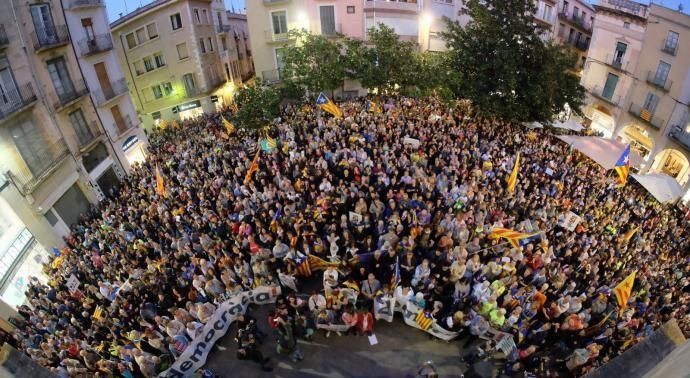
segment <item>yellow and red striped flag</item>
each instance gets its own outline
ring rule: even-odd
[[[518,151],[515,163],[512,171],[510,175],[507,180],[508,185],[507,189],[509,193],[513,193],[515,189],[517,182],[520,160],[520,154]]]
[[[624,310],[630,297],[634,283],[635,277],[636,272],[634,271],[617,285],[613,290],[614,295],[616,296],[617,302],[622,312]]]
[[[155,172],[156,176],[156,192],[158,195],[165,196],[165,188],[164,181],[162,177],[157,163]]]
[[[97,320],[100,320],[104,318],[102,306],[97,306],[93,314],[93,318]]]
[[[258,171],[259,167],[258,166],[258,162],[259,154],[261,150],[257,144],[257,150],[244,180],[244,185],[247,185],[251,179],[252,176],[254,172]]]
[[[635,234],[640,228],[640,226],[638,226],[631,229],[627,232],[625,234],[623,238],[623,241],[627,243]]]
[[[541,237],[541,233],[537,233],[529,234],[520,232],[505,228],[495,227],[492,231],[489,237],[493,239],[497,239],[501,238],[505,239],[510,242],[513,247],[517,248],[526,244],[533,240],[537,239]]]
[[[221,115],[222,122],[225,128],[228,135],[232,135],[235,131],[235,128],[233,124],[226,119],[225,118],[225,117]]]
[[[434,320],[429,312],[421,311],[416,315],[415,321],[420,328],[425,331],[429,329],[432,325]]]

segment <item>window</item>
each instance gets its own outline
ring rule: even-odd
[[[43,135],[38,130],[29,119],[22,122],[12,122],[10,128],[10,134],[16,147],[32,174],[38,176],[46,170],[52,162],[53,154]]]
[[[320,13],[321,29],[321,33],[327,35],[334,35],[336,31],[335,22],[335,13],[333,4],[326,6],[319,6]]]
[[[47,44],[54,43],[57,39],[57,35],[49,5],[44,3],[44,4],[31,5],[31,11],[32,19],[35,29],[37,38],[41,44]]]
[[[616,48],[614,56],[614,62],[618,64],[618,65],[622,65],[622,61],[625,53],[627,49],[627,44],[621,42],[617,42]]]
[[[199,10],[195,8],[193,11],[195,22],[198,24],[202,23],[201,22]]]
[[[209,37],[207,41],[208,41],[208,48],[210,52],[213,52],[214,50],[212,40],[213,39]]]
[[[166,65],[165,60],[162,54],[160,53],[156,53],[155,55],[154,53],[154,58],[156,65],[157,69]]]
[[[146,34],[145,35],[145,30],[142,26],[142,28],[136,30],[136,35],[138,44],[140,44],[146,41],[147,41]]]
[[[192,94],[195,93],[195,84],[193,75],[194,74],[188,73],[184,75],[183,76],[183,82],[185,89],[188,94]]]
[[[141,75],[145,73],[145,72],[142,61],[136,61],[138,62],[134,62],[133,67],[134,65],[134,69],[137,75]]]
[[[126,34],[126,38],[127,44],[129,49],[132,49],[137,46],[136,38],[133,32]]]
[[[223,37],[222,35],[221,39],[222,51],[227,51],[227,41],[224,35]]]
[[[202,53],[206,53],[206,48],[205,43],[203,38],[200,38],[199,42],[201,51]]]
[[[0,112],[4,112],[6,110],[10,110],[14,109],[21,104],[21,99],[17,92],[17,88],[11,68],[6,57],[0,57]]]
[[[146,72],[149,72],[155,69],[154,63],[151,57],[149,56],[150,57],[145,57],[144,56],[143,61],[145,68]]]
[[[47,62],[48,70],[57,94],[61,99],[69,97],[75,93],[74,87],[69,74],[67,70],[64,58],[60,57]]]
[[[605,84],[602,92],[602,96],[609,99],[612,99],[614,93],[616,88],[618,79],[619,79],[617,75],[610,73],[609,73]]]
[[[283,56],[284,58],[285,48],[278,48],[275,50],[276,62],[276,68],[281,69],[284,67]]]
[[[84,18],[82,19],[81,20],[81,24],[84,29],[84,32],[87,38],[87,40],[92,41],[95,39],[95,35],[91,18]]]
[[[179,60],[182,60],[188,58],[188,52],[187,48],[186,43],[181,43],[176,46]]]
[[[655,111],[660,99],[659,96],[656,95],[651,92],[647,94],[643,107],[649,111],[652,115]]]
[[[93,139],[93,134],[86,121],[83,114],[82,110],[79,109],[69,114],[69,118],[72,125],[79,141],[80,146],[82,146],[89,142]]]
[[[163,94],[160,85],[154,85],[152,88],[153,95],[155,99],[159,99],[163,97]]]
[[[671,65],[665,62],[661,61],[659,62],[655,76],[655,82],[658,84],[663,85],[665,84],[669,74],[671,67]]]
[[[218,25],[223,25],[223,21],[222,19],[221,12],[217,12],[217,19]]]
[[[169,96],[171,95],[173,90],[172,85],[170,82],[166,82],[162,84],[162,89],[165,96]]]
[[[287,25],[287,18],[286,11],[277,11],[271,13],[272,19],[273,34],[276,35],[286,34],[288,32]]]
[[[201,12],[201,20],[203,24],[208,24],[209,22],[208,16],[208,12],[206,9],[202,9]]]
[[[567,14],[569,3],[568,1],[565,1],[563,2],[562,13]]]
[[[544,8],[544,15],[543,19],[546,20],[551,20],[552,14],[552,6],[548,5],[545,5]]]
[[[579,9],[576,5],[573,10],[573,18],[577,19],[579,16]]]
[[[160,111],[156,111],[156,112],[151,113],[151,115],[154,121],[162,118],[161,112]]]
[[[669,31],[667,37],[665,41],[664,50],[668,52],[672,52],[675,53],[678,43],[679,38],[679,34],[678,33],[673,31]]]
[[[149,40],[150,39],[153,39],[157,37],[158,37],[157,28],[156,24],[155,23],[151,23],[146,26],[147,31]]]
[[[630,23],[628,22],[624,22],[623,25],[624,28],[626,29],[630,29]]]
[[[176,30],[182,28],[181,16],[180,13],[177,13],[170,16],[172,30]]]
[[[346,10],[348,14],[354,14],[355,12],[355,6],[347,6]]]

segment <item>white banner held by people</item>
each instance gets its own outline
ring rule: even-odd
[[[394,296],[390,295],[380,295],[375,298],[374,303],[374,318],[378,320],[384,320],[388,322],[392,322],[393,321],[395,305],[396,300]]]
[[[171,367],[159,375],[160,378],[187,377],[192,375],[200,368],[204,365],[208,355],[214,345],[220,338],[226,334],[230,326],[238,316],[244,314],[249,304],[262,304],[273,303],[280,292],[280,287],[271,287],[263,286],[233,296],[228,300],[220,304],[212,317],[204,326],[202,333],[192,341]]]
[[[80,283],[80,282],[72,273],[68,279],[66,283],[66,285],[71,294],[78,290]]]
[[[574,231],[577,226],[580,222],[582,218],[574,212],[570,211],[569,212],[561,215],[558,219],[558,226],[562,227],[570,231]]]

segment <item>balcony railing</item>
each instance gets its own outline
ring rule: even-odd
[[[93,7],[103,7],[104,5],[104,0],[71,0],[68,4],[68,9],[86,8]]]
[[[110,87],[105,88],[101,88],[97,90],[92,91],[93,96],[95,101],[98,106],[101,106],[114,98],[127,92],[128,91],[128,87],[125,79],[123,78],[110,83]]]
[[[232,30],[231,25],[223,24],[216,26],[217,32],[217,33],[221,33],[228,32]]]
[[[393,0],[367,0],[364,4],[364,11],[388,11],[392,12],[415,13],[419,13],[421,3],[416,0],[408,0],[404,1],[400,0],[397,1]]]
[[[79,144],[80,151],[91,145],[102,133],[99,127],[97,122],[92,122],[87,126],[88,128],[87,133],[83,133],[81,134],[77,133],[77,137]]]
[[[116,121],[113,125],[113,130],[117,130],[117,135],[120,136],[124,134],[129,130],[136,126],[136,125],[132,120],[129,114],[127,114],[122,118],[123,122],[119,125]]]
[[[14,89],[7,90],[2,94],[0,94],[0,120],[4,119],[26,107],[34,103],[37,99],[37,98],[30,82]]]
[[[289,40],[291,38],[287,32],[283,33],[274,33],[274,29],[268,29],[264,31],[264,34],[266,41],[271,42],[271,41],[276,42],[285,42]]]
[[[648,6],[634,1],[626,0],[600,0],[598,6],[619,11],[635,16],[643,18],[647,18]]]
[[[263,0],[263,3],[266,5],[283,4],[290,2],[292,0]]]
[[[629,109],[629,113],[635,116],[639,119],[645,121],[649,125],[657,129],[661,129],[664,124],[664,120],[656,116],[654,116],[653,112],[645,108],[635,104],[631,102]]]
[[[95,54],[113,49],[113,43],[112,38],[110,34],[104,34],[98,35],[92,38],[86,38],[79,41],[78,44],[80,51],[81,55],[84,56]]]
[[[55,93],[54,109],[59,110],[70,103],[76,100],[85,95],[89,92],[83,80],[78,81],[69,83],[70,82],[63,83],[63,89],[62,93]]]
[[[0,48],[4,48],[8,46],[9,44],[9,39],[6,33],[4,25],[0,25]]]
[[[661,50],[666,53],[670,55],[675,56],[677,52],[678,45],[678,41],[676,39],[675,43],[670,43],[668,39],[665,39],[662,47]]]
[[[50,143],[45,143],[46,148],[37,152],[33,152],[32,157],[36,163],[30,168],[16,168],[8,172],[9,177],[14,181],[24,194],[30,194],[59,167],[60,163],[69,155],[69,150],[66,143],[63,139],[59,139]]]
[[[32,34],[34,49],[37,51],[43,50],[67,44],[69,41],[69,33],[66,25],[59,25],[49,28],[36,28]]]
[[[627,67],[629,62],[624,62],[624,57],[617,57],[617,55],[613,54],[608,54],[604,63],[615,69],[622,71],[627,71]]]
[[[282,70],[280,69],[272,69],[274,70],[270,70],[262,71],[262,75],[263,81],[267,84],[272,84],[280,82],[283,79],[282,74]]]
[[[604,92],[604,88],[600,86],[594,86],[588,91],[593,95],[598,98],[603,100],[615,106],[619,105],[621,100],[621,96],[616,96],[613,92],[609,94]]]
[[[669,135],[673,139],[683,146],[686,150],[690,151],[690,133],[688,129],[684,128],[679,125],[674,125]]]
[[[647,77],[647,81],[648,83],[668,92],[673,84],[673,81],[663,77],[658,76],[655,71],[649,71]]]

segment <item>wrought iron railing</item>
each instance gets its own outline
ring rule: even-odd
[[[657,87],[665,91],[669,91],[673,83],[673,81],[665,77],[658,75],[656,71],[648,71],[647,80],[648,83]]]
[[[107,51],[113,49],[113,42],[112,38],[110,34],[100,34],[102,35],[97,35],[92,38],[87,38],[83,39],[78,42],[79,49],[82,56],[90,55],[98,53]]]
[[[6,90],[4,93],[0,94],[0,120],[8,117],[14,113],[35,102],[37,98],[31,83],[27,83],[16,88]]]
[[[100,88],[97,90],[92,91],[96,105],[100,106],[114,98],[128,91],[128,87],[125,79],[123,78],[110,83],[110,88]]]
[[[55,92],[54,109],[58,110],[75,100],[89,93],[88,89],[83,80],[78,80],[80,81],[64,82],[62,84],[62,88],[61,92]]]
[[[8,172],[8,175],[20,189],[23,194],[30,194],[47,178],[54,172],[60,164],[70,153],[66,143],[62,138],[46,144],[46,148],[40,151],[32,153],[35,162],[32,167],[16,167]]]
[[[44,27],[36,28],[32,34],[34,49],[37,50],[42,50],[66,44],[69,42],[69,33],[66,25],[59,25],[46,28]]]

